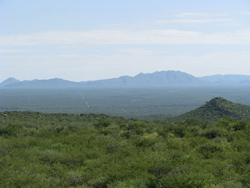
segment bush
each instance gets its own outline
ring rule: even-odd
[[[103,127],[107,127],[112,124],[111,123],[109,120],[101,119],[102,120],[98,120],[98,122],[93,125],[97,128]]]
[[[127,128],[128,130],[135,131],[139,128],[143,128],[145,126],[143,122],[139,121],[135,121],[137,122],[130,123]]]
[[[199,151],[206,159],[211,158],[218,153],[222,152],[223,150],[224,149],[220,146],[210,143],[205,143],[207,144],[202,145],[199,147]]]
[[[135,140],[135,145],[138,147],[150,147],[155,144],[155,140],[148,138],[139,138]]]
[[[177,125],[173,127],[173,133],[178,136],[180,137],[184,137],[187,133],[187,129],[186,126],[182,125]]]
[[[184,123],[188,125],[186,126],[198,126],[198,127],[203,129],[207,128],[208,124],[208,123],[201,120],[197,118],[191,118],[184,121]]]
[[[24,130],[24,126],[20,125],[12,124],[10,125],[6,126],[8,127],[2,128],[0,130],[0,135],[16,136],[20,135],[18,134],[20,133]]]
[[[214,128],[209,129],[202,133],[202,137],[203,136],[209,139],[213,139],[217,137],[219,137],[223,135],[226,135],[226,131],[222,128],[218,128],[214,127]]]
[[[241,121],[239,122],[233,126],[233,129],[236,131],[241,130],[245,130],[247,126],[247,122],[245,121]]]
[[[137,135],[143,135],[145,132],[146,131],[142,128],[145,126],[144,123],[140,122],[142,121],[136,121],[138,122],[131,123],[128,125],[127,130],[128,130]]]
[[[224,187],[229,188],[243,188],[243,185],[239,182],[230,181],[228,182],[221,183],[217,185],[212,187],[213,188],[226,188]]]
[[[162,127],[164,128],[161,127],[156,130],[157,134],[165,139],[166,139],[168,134],[170,131],[168,127]]]

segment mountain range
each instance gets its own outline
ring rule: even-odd
[[[78,88],[76,87],[85,88],[110,88],[129,87],[133,88],[144,87],[162,87],[185,86],[206,86],[216,85],[214,86],[227,85],[231,86],[234,85],[250,85],[250,76],[244,75],[216,75],[201,77],[196,77],[187,73],[179,71],[159,71],[161,72],[147,73],[141,73],[133,77],[129,76],[122,76],[118,78],[106,79],[102,80],[90,81],[75,82],[61,79],[57,78],[46,80],[36,80],[38,79],[27,81],[20,81],[14,78],[9,78],[1,83],[0,84],[0,88]]]

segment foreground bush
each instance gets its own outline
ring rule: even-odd
[[[225,119],[211,124],[196,120],[189,120],[166,124],[159,124],[149,121],[143,121],[92,114],[86,115],[48,114],[20,112],[9,112],[6,116],[2,114],[0,121],[0,187],[88,187],[92,188],[133,187],[148,187],[153,188],[164,187],[212,187],[216,188],[225,187],[250,187],[250,151],[249,122],[237,122]]]

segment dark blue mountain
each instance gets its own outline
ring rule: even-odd
[[[129,88],[168,87],[176,87],[199,86],[204,86],[219,85],[223,86],[226,85],[230,86],[237,85],[250,85],[250,76],[240,75],[221,75],[207,76],[198,78],[186,73],[179,71],[159,71],[161,72],[147,73],[141,73],[133,77],[129,76],[124,76],[117,78],[107,79],[94,81],[74,82],[56,78],[55,79],[43,80],[20,81],[13,78],[10,78],[0,83],[0,88],[125,88]]]
[[[179,86],[187,86],[203,84],[205,83],[204,81],[189,74],[183,72],[177,71],[160,71],[162,72],[147,73],[145,74],[141,73],[137,75],[134,77],[127,76],[123,76],[118,78],[109,79],[105,80],[92,81],[86,82],[82,82],[85,87],[158,87]]]
[[[14,78],[8,78],[8,79],[4,81],[1,83],[0,82],[0,87],[2,87],[10,85],[19,83],[20,81]]]
[[[2,82],[0,86],[6,88],[66,88],[79,87],[79,83],[56,78],[52,79],[46,80],[37,80],[37,79],[29,81],[25,81],[9,82],[5,82],[9,80],[8,78],[6,81]],[[6,84],[3,84],[4,83]]]

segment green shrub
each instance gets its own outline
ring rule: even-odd
[[[139,128],[142,128],[146,125],[144,123],[140,121],[135,121],[137,122],[130,123],[127,128],[127,129],[131,131],[135,131]]]
[[[187,134],[187,130],[186,126],[182,125],[175,125],[173,128],[173,132],[176,136],[183,137]]]
[[[97,128],[103,127],[107,127],[112,124],[111,123],[109,120],[103,119],[99,119],[101,120],[97,120],[99,121],[93,125]]]
[[[165,126],[166,127],[160,127],[156,129],[157,134],[165,139],[166,139],[168,134],[170,131],[170,129],[169,128]]]
[[[204,131],[201,135],[209,139],[214,139],[214,138],[222,136],[227,134],[226,130],[225,130],[222,128],[212,127],[214,128],[211,128],[207,130]]]
[[[245,130],[247,126],[247,122],[245,121],[239,121],[241,122],[237,122],[233,127],[234,130],[236,131],[241,130]]]
[[[201,145],[199,148],[199,152],[207,159],[212,157],[219,153],[221,153],[223,150],[224,149],[220,146],[216,145],[212,143],[208,143]]]
[[[20,135],[18,134],[20,133],[25,129],[23,125],[15,124],[11,124],[6,127],[0,129],[0,135],[16,136]]]
[[[138,147],[150,147],[155,144],[155,140],[150,138],[143,138],[141,137],[137,139],[134,141],[134,144]]]
[[[241,182],[227,181],[229,182],[226,182],[220,183],[214,186],[211,187],[213,188],[244,188],[244,187]]]
[[[195,126],[203,129],[207,128],[208,124],[208,123],[201,120],[197,118],[192,118],[190,119],[191,118],[187,119],[183,122],[188,126]]]

